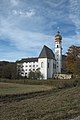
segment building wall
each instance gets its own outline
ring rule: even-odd
[[[56,73],[61,73],[62,64],[61,60],[62,62],[62,50],[61,43],[57,42],[55,44],[55,53],[56,65]]]
[[[43,75],[43,79],[47,79],[47,58],[39,58],[38,61],[38,66],[40,69],[41,74]]]
[[[71,79],[72,77],[72,75],[70,74],[54,74],[54,78],[57,79]]]
[[[48,71],[47,75],[48,73],[48,76],[46,77],[51,78],[52,78],[54,73],[55,73],[56,70],[55,65],[55,60],[51,59],[48,59],[47,63],[48,61],[48,69],[47,67]]]
[[[44,58],[40,58],[39,57],[38,62],[29,62],[25,63],[27,62],[19,63],[17,65],[17,69],[21,72],[19,74],[24,77],[27,76],[28,77],[30,71],[36,71],[36,69],[40,68],[40,71],[43,76],[43,79],[52,78],[53,74],[57,73],[56,72],[56,68],[55,65],[56,67],[55,63],[56,65],[55,60],[51,59]]]
[[[44,79],[52,78],[54,73],[56,73],[56,66],[55,68],[56,64],[55,66],[55,60],[51,59],[43,58],[39,58],[38,61],[38,65],[40,69],[41,74],[42,72],[43,78]],[[43,65],[42,66],[42,64],[43,64]]]
[[[57,73],[56,72],[56,60],[53,60],[53,74]]]
[[[20,75],[24,77],[27,76],[28,77],[29,72],[32,71],[36,71],[36,70],[38,67],[38,62],[26,62],[28,63],[24,62],[22,63],[18,63],[17,66],[19,66],[20,72],[21,70]]]

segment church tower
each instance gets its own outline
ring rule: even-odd
[[[61,37],[59,30],[55,36],[55,52],[56,66],[56,71],[57,75],[59,73],[61,73],[62,63],[62,44],[61,46],[62,40],[62,35]]]

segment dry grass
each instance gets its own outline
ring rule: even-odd
[[[0,82],[0,95],[4,95],[13,94],[22,94],[36,92],[43,91],[52,89],[52,87],[51,86],[39,85],[28,85],[20,84],[10,83],[6,83]]]
[[[15,94],[11,91],[15,91],[15,93],[33,92],[35,94],[34,92],[38,90],[41,91],[48,90],[45,94],[41,94],[41,96],[38,92],[37,95],[33,97],[30,97],[30,98],[26,96],[26,99],[22,99],[17,101],[15,99],[11,101],[6,101],[5,99],[5,102],[3,101],[0,102],[0,120],[69,120],[70,118],[74,118],[76,116],[80,115],[80,81],[75,87],[75,81],[69,82],[68,81],[62,82],[58,81],[54,81],[54,85],[52,81],[49,82],[50,83],[49,86],[43,85],[28,85],[8,83],[0,83],[0,91],[1,89],[4,95],[8,89],[9,94]],[[53,88],[57,88],[49,91],[52,87],[53,85]],[[46,81],[47,84],[48,81]],[[2,94],[1,92],[0,94]]]

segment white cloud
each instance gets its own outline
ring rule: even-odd
[[[2,27],[0,29],[1,36],[0,37],[6,38],[5,37],[9,39],[11,44],[12,46],[12,44],[16,46],[19,50],[27,50],[32,51],[30,49],[34,47],[35,47],[35,50],[37,45],[39,47],[45,44],[50,44],[50,40],[54,39],[51,37],[53,36],[46,35],[41,33],[28,31],[23,30],[16,27],[16,25],[14,28],[14,25],[9,23],[9,22],[5,20],[3,21],[2,22]]]
[[[0,38],[5,39],[6,43],[8,39],[9,44],[15,48],[20,51],[25,51],[23,52],[25,53],[21,52],[21,57],[23,53],[26,56],[24,57],[32,55],[33,56],[40,52],[41,49],[44,44],[48,46],[53,49],[54,47],[54,36],[57,30],[57,27],[60,26],[60,29],[63,34],[64,35],[68,36],[68,33],[70,37],[63,37],[63,49],[65,53],[67,49],[67,48],[72,45],[74,44],[75,45],[79,44],[80,46],[80,32],[77,30],[80,29],[80,4],[79,0],[69,0],[70,4],[68,4],[67,0],[66,2],[63,0],[46,0],[48,1],[43,0],[41,3],[39,0],[32,0],[32,2],[28,0],[7,0],[7,2],[4,1],[6,0],[3,0],[3,1],[0,7],[1,7],[0,16]],[[20,55],[19,53],[14,51],[17,57],[18,53]],[[6,58],[7,53],[6,53],[2,55],[6,56],[4,57]],[[77,34],[73,36],[72,36],[69,34]],[[12,52],[13,56],[16,56],[13,54]],[[9,50],[12,49],[11,47]],[[51,35],[48,34],[53,34]],[[66,4],[67,2],[67,6]],[[76,25],[76,29],[75,27]],[[4,45],[6,46],[6,44]],[[47,34],[49,35],[46,35]]]
[[[6,20],[2,20],[1,26],[2,25],[0,28],[0,37],[6,38],[4,37],[8,38],[11,45],[11,46],[15,46],[18,50],[22,51],[26,51],[26,53],[28,53],[32,51],[33,53],[33,49],[38,51],[39,52],[41,51],[39,51],[41,48],[44,44],[49,46],[50,48],[54,48],[54,36],[48,35],[43,34],[45,33],[33,32],[25,30],[24,30],[17,28],[18,27],[13,25],[15,24]],[[63,37],[62,44],[63,44],[64,52],[66,52],[67,48],[72,45],[75,45],[80,44],[80,37],[79,33],[76,33],[76,35],[69,37]]]
[[[28,17],[32,17],[31,16],[35,15],[35,11],[33,9],[31,10],[30,10],[24,14]]]
[[[73,22],[78,30],[79,28],[80,30],[80,1],[79,0],[75,0],[74,2],[74,0],[70,0],[70,12],[69,10],[70,14],[70,17]]]
[[[13,6],[17,6],[19,4],[19,0],[10,0],[11,5]]]
[[[72,45],[76,45],[77,46],[78,45],[79,47],[80,43],[80,35],[78,34],[76,34],[76,35],[68,37],[63,37],[62,40],[63,53],[65,54],[70,46]]]
[[[21,59],[21,58],[25,58],[25,56],[29,55],[24,52],[18,51],[13,52],[15,51],[10,51],[6,52],[8,51],[2,51],[4,52],[0,51],[0,56],[1,54],[0,60],[3,61],[15,61]]]
[[[7,33],[9,37],[12,41],[11,40],[12,44],[13,44],[20,50],[29,50],[33,47],[35,47],[35,50],[37,45],[39,47],[42,46],[44,43],[47,44],[51,38],[51,36],[49,36],[39,33],[32,32],[28,31],[24,31],[17,29],[13,30],[10,30],[9,34],[7,31]]]
[[[34,9],[30,9],[29,11],[19,10],[12,10],[12,14],[15,15],[19,15],[24,17],[28,17],[29,18],[35,15],[35,13]]]
[[[53,1],[55,2],[48,0],[45,2],[48,3],[49,6],[52,7],[54,6],[55,7],[63,6],[62,5],[64,1],[65,0],[59,0],[59,3],[57,0]]]
[[[17,15],[18,14],[17,10],[12,10],[13,15]]]

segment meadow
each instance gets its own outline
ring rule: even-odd
[[[14,94],[12,95],[21,94],[32,93],[37,92],[44,91],[52,89],[52,87],[51,86],[39,85],[24,85],[26,84],[22,85],[24,84],[9,83],[5,83],[1,82],[0,85],[0,96],[10,95]]]
[[[77,116],[80,115],[80,79],[64,80],[5,80],[1,79],[0,82],[0,120],[68,120]]]

